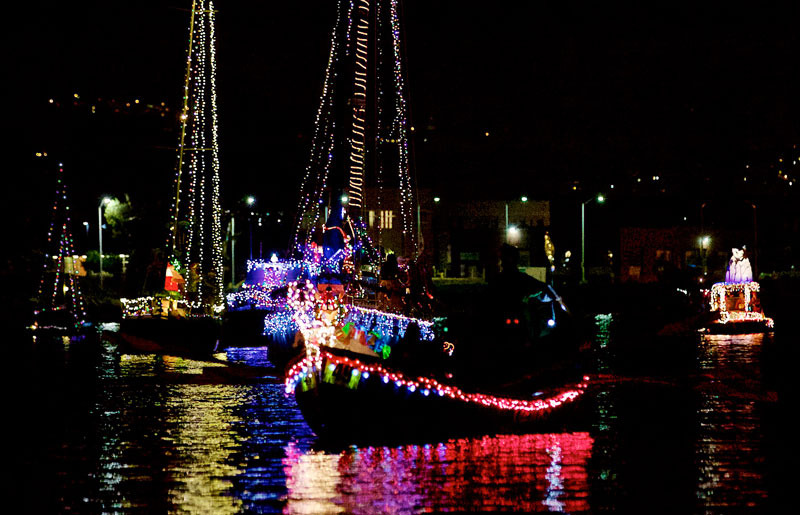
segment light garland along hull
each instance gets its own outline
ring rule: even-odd
[[[587,388],[588,376],[579,384],[566,386],[525,399],[466,392],[454,386],[429,377],[410,378],[375,363],[369,364],[347,352],[335,353],[322,349],[318,357],[301,359],[290,366],[286,378],[286,393],[294,395],[306,421],[318,435],[338,439],[375,439],[414,436],[473,434],[505,432],[529,432],[564,426],[575,421]]]
[[[704,333],[711,334],[741,334],[768,333],[774,331],[774,326],[771,319],[767,318],[760,320],[754,320],[731,322],[724,323],[716,322],[711,324],[703,330]]]

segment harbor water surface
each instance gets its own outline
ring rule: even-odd
[[[122,353],[110,334],[81,341],[41,341],[25,345],[8,394],[19,404],[14,410],[19,437],[6,443],[13,448],[15,491],[29,512],[62,513],[196,512],[201,513],[410,513],[451,511],[727,513],[731,511],[774,512],[782,507],[788,426],[783,405],[779,338],[769,335],[714,336],[638,343],[640,352],[629,358],[631,348],[615,345],[613,318],[598,315],[592,352],[596,374],[587,423],[561,432],[513,435],[485,435],[387,443],[376,434],[376,443],[328,444],[314,436],[278,376],[238,382],[214,371],[224,365],[171,356]],[[264,349],[229,348],[225,359],[252,365],[269,365]]]

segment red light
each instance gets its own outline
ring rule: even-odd
[[[506,322],[507,325],[510,325],[511,323],[511,319],[507,319]]]
[[[514,319],[514,324],[518,324],[517,325],[519,324],[519,319]]]

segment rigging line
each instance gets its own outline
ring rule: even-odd
[[[419,242],[422,241],[424,250],[424,241],[422,238],[422,232],[421,221],[419,218],[419,207],[420,203],[419,190],[419,183],[417,175],[415,152],[415,145],[407,130],[406,139],[410,153],[410,170],[412,177],[416,202],[418,207],[417,228],[418,239],[415,243],[415,252],[419,252]],[[405,23],[406,19],[402,0],[397,0],[400,11],[400,25],[402,52],[402,58],[401,65],[405,71],[405,79],[404,84],[407,90],[410,91],[410,76],[407,61],[408,57]],[[407,119],[410,126],[414,126],[413,121],[410,95],[407,95],[406,105]]]
[[[175,210],[172,231],[172,254],[175,254],[176,241],[179,213],[180,189],[183,161],[183,152],[188,114],[187,116],[190,77],[192,66],[192,51],[194,36],[194,21],[196,9],[196,0],[192,1],[192,11],[190,16],[189,43],[187,64],[184,87],[183,107],[181,114],[181,130],[177,176],[177,180],[175,198]]]

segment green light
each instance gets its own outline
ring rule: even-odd
[[[596,199],[598,203],[604,203],[605,201],[605,197],[601,194],[599,194]]]

